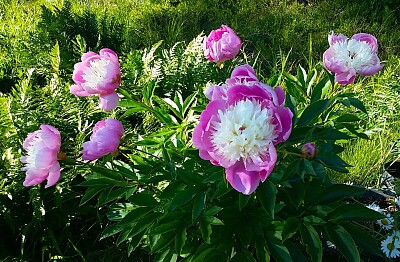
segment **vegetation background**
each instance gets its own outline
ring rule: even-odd
[[[370,139],[356,139],[346,146],[342,158],[353,166],[348,174],[331,173],[332,180],[368,186],[378,186],[383,163],[395,160],[399,153],[398,144],[400,132],[399,112],[400,76],[400,5],[398,0],[323,0],[319,1],[201,0],[142,0],[82,1],[40,0],[28,1],[0,0],[0,233],[0,258],[7,261],[24,260],[47,260],[54,249],[65,255],[64,259],[94,260],[101,254],[103,258],[118,257],[123,261],[126,254],[124,247],[116,246],[109,239],[98,241],[107,219],[95,205],[80,207],[79,203],[85,188],[75,186],[84,180],[76,169],[63,170],[64,179],[53,191],[43,191],[21,187],[24,175],[20,170],[21,144],[27,133],[36,130],[40,123],[47,123],[62,127],[64,151],[72,152],[71,158],[79,156],[80,147],[92,125],[105,115],[97,109],[95,98],[86,103],[69,93],[73,66],[80,58],[81,53],[90,50],[97,51],[106,46],[118,52],[124,71],[122,88],[133,88],[139,95],[143,83],[155,76],[163,75],[165,89],[157,91],[167,93],[184,85],[186,93],[203,88],[210,78],[224,80],[229,73],[229,65],[218,75],[212,65],[204,61],[179,60],[179,68],[172,61],[185,51],[184,44],[175,44],[182,41],[188,43],[202,32],[207,33],[225,23],[233,28],[244,42],[244,51],[250,61],[257,61],[257,73],[266,81],[281,71],[291,71],[299,64],[309,70],[319,66],[323,52],[328,48],[327,37],[332,31],[350,36],[360,32],[373,34],[379,42],[379,56],[384,64],[382,72],[372,77],[357,77],[356,84],[343,88],[350,92],[355,92],[366,105],[368,110],[360,123],[360,130],[364,130]],[[194,68],[208,68],[203,72],[189,72]],[[147,72],[147,68],[161,68],[159,72]],[[130,124],[134,127],[136,122],[133,116]],[[158,48],[150,48],[157,43]],[[152,128],[149,123],[145,128]]]

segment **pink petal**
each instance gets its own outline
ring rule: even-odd
[[[341,34],[339,34],[337,35],[332,32],[332,34],[328,36],[328,41],[330,46],[334,45],[337,42],[343,42],[347,40],[348,39],[345,35]]]
[[[375,51],[375,54],[378,50],[378,46],[377,39],[372,35],[365,33],[359,33],[354,35],[350,38],[361,42],[365,42],[370,45],[374,53]]]
[[[75,95],[78,96],[88,96],[92,95],[90,94],[79,85],[72,85],[70,88],[70,92]]]
[[[117,93],[115,92],[105,95],[100,95],[99,100],[99,106],[102,110],[107,111],[108,111],[112,110],[116,108],[119,102],[119,97]]]
[[[354,82],[355,78],[356,75],[349,72],[342,72],[344,73],[339,73],[335,74],[335,79],[339,84],[344,85],[350,84]]]
[[[60,166],[59,162],[57,162],[49,168],[49,174],[47,178],[47,183],[45,187],[46,188],[47,188],[54,185],[59,179],[60,177]]]
[[[246,170],[242,162],[238,162],[238,163],[231,167],[225,170],[226,174],[226,178],[227,180],[231,185],[234,189],[246,195],[249,195],[255,191],[258,186],[260,181],[260,177],[259,172],[249,171]]]

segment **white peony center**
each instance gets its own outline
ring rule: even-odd
[[[96,60],[90,61],[90,65],[89,67],[85,67],[82,77],[85,81],[86,82],[82,84],[86,87],[93,88],[97,88],[98,84],[104,81],[104,79],[107,73],[107,67],[110,62],[111,61],[102,58]]]
[[[335,59],[345,64],[350,69],[360,70],[364,67],[370,65],[373,61],[374,57],[374,53],[371,46],[364,41],[359,41],[351,39],[347,41],[342,41],[336,42],[333,46],[335,53]]]
[[[228,161],[237,161],[241,159],[245,160],[253,160],[253,162],[259,162],[261,156],[267,152],[270,144],[276,137],[274,133],[275,129],[270,113],[266,108],[262,109],[260,103],[256,101],[247,100],[243,100],[234,105],[230,106],[225,112],[219,111],[219,122],[214,122],[213,125],[216,131],[212,135],[211,139],[218,153]]]

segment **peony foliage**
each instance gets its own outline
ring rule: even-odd
[[[364,189],[356,187],[331,183],[327,173],[329,169],[346,173],[348,165],[337,155],[344,149],[340,144],[357,136],[366,137],[358,128],[358,114],[365,112],[364,104],[351,93],[342,93],[338,85],[344,71],[337,72],[325,62],[336,57],[324,55],[324,63],[328,70],[319,65],[308,72],[299,66],[296,75],[282,71],[267,81],[260,81],[262,76],[250,65],[238,57],[230,61],[240,51],[241,41],[230,27],[223,26],[198,43],[203,49],[194,46],[193,58],[227,63],[224,69],[212,63],[199,62],[204,70],[213,70],[218,76],[207,80],[211,83],[185,93],[176,90],[161,95],[156,88],[163,89],[167,82],[160,75],[159,63],[154,62],[148,69],[154,74],[135,84],[143,89],[139,95],[121,81],[120,66],[117,55],[111,49],[102,49],[99,54],[88,52],[82,55],[82,62],[76,63],[73,78],[76,84],[70,87],[71,92],[78,96],[100,95],[100,107],[106,111],[113,110],[113,117],[96,123],[89,141],[83,143],[82,162],[68,161],[87,173],[81,186],[88,187],[79,205],[93,205],[102,210],[107,210],[108,225],[102,232],[100,239],[111,239],[115,245],[122,245],[129,253],[144,250],[153,261],[321,261],[327,241],[331,242],[347,261],[360,261],[360,251],[382,257],[381,250],[370,234],[356,222],[375,221],[384,218],[383,214],[357,203],[353,198],[364,194]],[[350,45],[343,35],[331,35],[328,54],[334,53],[334,41]],[[371,55],[377,55],[368,37],[352,37],[363,46],[371,45]],[[51,147],[51,164],[58,165],[56,155],[60,148],[59,139],[56,147]],[[352,82],[356,73],[366,73],[349,68],[345,81]],[[37,151],[46,150],[41,140]],[[374,70],[378,68],[379,60],[375,59]],[[226,79],[223,84],[217,79]],[[34,154],[27,148],[29,156]]]

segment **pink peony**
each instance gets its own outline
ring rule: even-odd
[[[301,149],[302,154],[307,158],[311,159],[315,157],[317,155],[317,151],[318,151],[314,143],[312,143],[308,142],[303,145]]]
[[[361,33],[353,35],[350,40],[342,34],[336,35],[333,33],[327,38],[330,46],[323,54],[323,61],[325,68],[335,73],[335,78],[338,83],[344,85],[353,83],[355,78],[356,74],[367,75],[371,75],[375,74],[383,68],[377,55],[378,46],[376,38],[369,34]]]
[[[245,194],[250,194],[255,191],[260,181],[264,181],[273,170],[277,157],[275,145],[288,139],[291,132],[293,114],[289,109],[284,107],[284,91],[278,87],[274,89],[257,81],[249,85],[238,83],[232,86],[227,85],[226,95],[218,98],[212,99],[200,116],[200,122],[194,129],[192,141],[194,145],[199,150],[200,158],[210,160],[213,165],[225,167],[227,181],[237,190]]]
[[[99,105],[101,109],[108,111],[115,109],[119,101],[119,97],[115,91],[121,83],[121,75],[118,57],[115,52],[107,48],[100,50],[99,54],[92,52],[88,52],[82,55],[81,62],[74,64],[73,80],[77,84],[70,87],[70,92],[78,96],[100,95]]]
[[[94,160],[113,152],[117,150],[120,140],[124,132],[123,126],[117,119],[108,118],[108,119],[97,122],[93,129],[93,132],[90,138],[90,141],[83,143],[83,155],[82,160]]]
[[[57,155],[60,149],[61,143],[61,137],[59,131],[55,128],[49,125],[41,125],[39,130],[28,134],[27,138],[24,140],[23,147],[27,152],[27,156],[22,156],[20,160],[26,165],[21,170],[26,172],[26,177],[23,183],[24,186],[31,186],[42,183],[44,180],[48,180],[45,189],[55,184],[60,179],[60,166],[57,160]]]
[[[212,30],[209,36],[205,38],[204,45],[204,54],[207,59],[213,62],[220,63],[232,59],[237,55],[240,50],[241,46],[241,40],[231,28],[223,24],[220,29]]]

